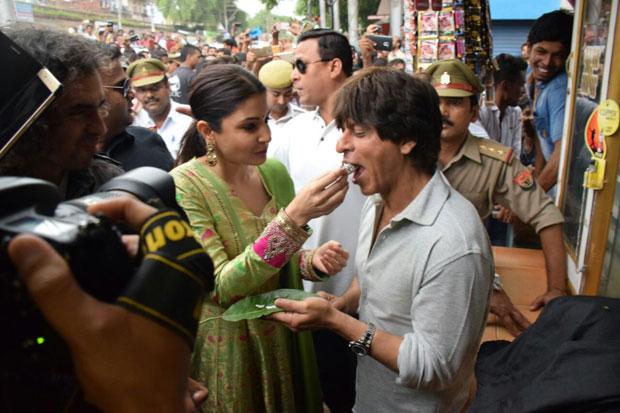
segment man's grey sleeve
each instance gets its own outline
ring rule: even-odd
[[[463,366],[472,368],[488,313],[493,273],[493,265],[480,251],[468,251],[442,263],[439,268],[430,270],[414,297],[411,308],[411,315],[413,332],[405,335],[399,349],[398,364],[399,375],[396,382],[404,386],[418,389],[441,390],[451,385],[458,376]]]

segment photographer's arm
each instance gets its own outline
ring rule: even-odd
[[[179,335],[146,318],[115,305],[100,302],[84,292],[75,281],[67,264],[50,245],[37,237],[22,235],[14,239],[9,246],[9,253],[33,298],[49,322],[60,334],[70,347],[78,377],[85,393],[86,399],[104,411],[116,412],[169,411],[183,411],[187,383],[190,350],[185,340]],[[99,205],[91,211],[99,210],[122,220],[135,227],[154,212],[153,208],[139,202],[127,199],[120,199]]]
[[[367,68],[373,66],[372,60],[372,56],[375,51],[375,46],[374,42],[365,36],[360,39],[358,43],[361,51],[363,64],[363,68]]]
[[[245,32],[240,35],[240,39],[242,39],[243,43],[243,44],[240,48],[240,52],[247,53],[249,50],[250,40],[251,42],[250,36],[249,38],[250,29],[247,29]]]

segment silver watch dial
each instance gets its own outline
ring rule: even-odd
[[[350,344],[350,347],[353,352],[359,356],[363,356],[367,355],[368,351],[368,348],[364,345],[357,342]]]

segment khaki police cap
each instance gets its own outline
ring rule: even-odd
[[[431,83],[440,97],[464,97],[471,96],[477,93],[481,93],[484,89],[471,69],[461,61],[457,59],[446,59],[435,62],[426,69],[425,73],[431,77]]]
[[[160,60],[152,58],[148,58],[144,59],[140,59],[132,63],[127,69],[127,76],[131,79],[133,87],[139,87],[160,82],[164,79],[166,71],[166,66]]]
[[[285,60],[273,60],[262,67],[259,72],[259,79],[266,87],[276,89],[284,89],[289,87],[292,85],[291,76],[293,69],[293,65]]]

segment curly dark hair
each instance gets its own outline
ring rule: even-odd
[[[373,126],[382,140],[388,140],[398,144],[409,141],[417,142],[415,148],[407,155],[413,166],[431,175],[435,172],[440,148],[440,136],[442,128],[442,118],[439,107],[439,98],[434,88],[427,82],[403,72],[384,67],[370,67],[359,71],[344,84],[336,99],[334,113],[337,126],[342,129],[350,125]]]
[[[97,46],[102,56],[100,66],[100,70],[106,71],[112,69],[116,60],[121,58],[123,55],[121,52],[119,47],[115,44],[110,45],[103,43],[97,43]]]
[[[86,38],[52,30],[28,28],[21,28],[7,31],[6,35],[19,45],[28,53],[49,70],[64,86],[69,85],[77,80],[97,73],[103,62],[103,55],[96,42]],[[49,152],[51,139],[47,136],[49,121],[48,114],[52,112],[62,94],[56,99],[5,156],[0,165],[0,174],[30,175],[31,168]]]
[[[90,75],[98,71],[101,63],[101,55],[97,47],[96,41],[62,32],[43,29],[26,28],[7,31],[7,35],[50,71],[62,83],[69,83],[78,78]]]

